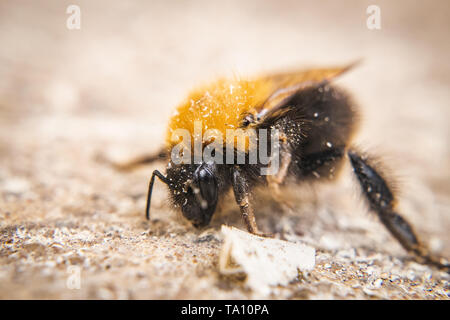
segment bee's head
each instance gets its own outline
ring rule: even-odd
[[[218,184],[216,176],[216,168],[215,164],[201,163],[203,164],[192,164],[170,165],[167,169],[167,177],[170,182],[169,187],[174,204],[181,208],[184,217],[188,219],[196,227],[202,227],[208,225],[216,208],[218,197]]]

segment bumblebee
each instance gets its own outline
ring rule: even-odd
[[[257,225],[251,199],[252,192],[258,186],[268,187],[275,194],[279,193],[279,187],[288,183],[302,183],[308,181],[332,179],[337,175],[344,161],[349,160],[364,197],[370,208],[400,244],[422,262],[449,269],[448,265],[443,265],[438,258],[431,255],[416,235],[411,226],[397,211],[394,191],[374,158],[352,146],[351,141],[358,124],[358,113],[354,103],[346,92],[332,84],[333,80],[354,66],[304,70],[290,73],[277,73],[249,79],[222,79],[192,91],[178,107],[169,122],[165,147],[157,154],[136,160],[121,166],[122,169],[129,169],[141,164],[163,159],[167,160],[166,175],[155,169],[149,182],[146,215],[149,220],[152,191],[156,177],[168,186],[170,200],[195,227],[208,226],[220,199],[231,189],[249,233],[261,235]],[[174,139],[174,133],[179,129],[186,130],[191,137],[195,136],[196,126],[203,132],[213,129],[213,134],[201,138],[198,146],[203,152],[213,142],[226,135],[227,130],[235,129],[243,131],[256,130],[256,141],[262,141],[261,129],[279,133],[277,137],[279,166],[275,174],[261,175],[261,169],[265,166],[258,161],[251,164],[249,160],[251,152],[259,148],[247,140],[242,144],[236,145],[234,140],[225,139],[226,145],[232,145],[232,163],[225,161],[228,150],[225,146],[214,149],[214,161],[196,160],[192,154],[196,143],[189,142],[184,144],[183,159],[189,160],[181,163],[175,161],[173,152],[180,140]],[[244,163],[235,162],[239,154],[245,157]]]

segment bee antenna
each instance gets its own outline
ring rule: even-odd
[[[168,185],[169,184],[169,180],[162,174],[157,170],[154,170],[151,178],[149,184],[147,199],[146,212],[146,219],[149,220],[150,218],[150,211],[151,199],[154,181],[155,181],[155,177],[157,177],[163,182]]]

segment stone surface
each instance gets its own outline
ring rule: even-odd
[[[379,31],[366,29],[366,3],[362,1],[285,1],[227,1],[145,2],[78,1],[82,14],[81,30],[66,29],[66,7],[62,1],[3,1],[0,5],[0,200],[0,298],[117,299],[251,298],[298,299],[449,299],[449,275],[413,262],[372,214],[368,214],[347,165],[336,183],[289,188],[284,194],[293,209],[284,210],[267,196],[258,201],[257,222],[262,230],[284,240],[306,243],[316,249],[316,267],[301,278],[266,295],[249,291],[239,279],[230,280],[219,273],[218,264],[221,247],[220,226],[225,224],[245,229],[232,197],[206,230],[196,230],[168,205],[165,186],[157,181],[155,187],[151,222],[144,219],[145,193],[152,170],[165,168],[162,162],[128,173],[119,173],[98,160],[100,154],[119,161],[157,150],[163,140],[166,122],[175,106],[193,86],[221,75],[256,74],[266,71],[346,63],[362,58],[364,63],[338,81],[338,85],[347,88],[361,107],[362,125],[354,141],[364,148],[380,154],[399,181],[399,209],[434,250],[450,258],[450,150],[448,122],[450,118],[450,74],[448,37],[450,8],[449,1],[434,1],[432,5],[417,1],[377,1],[381,9],[382,27]]]

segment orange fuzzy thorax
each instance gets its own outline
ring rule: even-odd
[[[350,69],[352,65],[348,66],[329,68],[302,70],[297,72],[274,74],[249,80],[239,79],[221,79],[211,84],[195,89],[188,96],[177,108],[169,123],[166,139],[167,146],[171,148],[181,140],[171,139],[176,129],[185,129],[190,132],[192,141],[194,137],[194,123],[200,120],[203,134],[209,129],[215,129],[226,139],[226,129],[238,129],[241,125],[244,115],[250,113],[255,114],[263,108],[269,109],[275,106],[286,94],[290,94],[289,90],[284,94],[274,95],[278,89],[288,89],[299,90],[301,86],[306,86],[323,81],[332,79]],[[211,141],[203,141],[204,144]]]
[[[219,131],[225,139],[227,129],[238,129],[241,124],[243,115],[250,112],[262,104],[272,89],[269,81],[257,80],[231,80],[221,79],[209,85],[197,89],[190,93],[183,103],[179,105],[169,122],[166,141],[169,146],[172,146],[178,142],[172,140],[172,135],[176,129],[187,129],[193,138],[194,132],[194,121],[201,121],[203,135],[207,129],[215,129]]]

